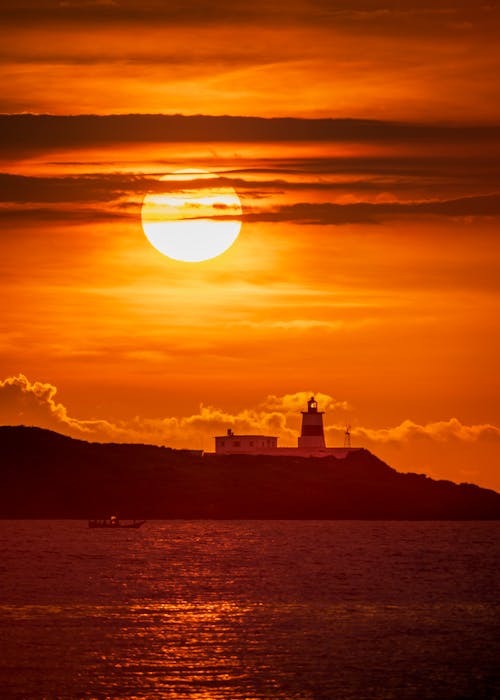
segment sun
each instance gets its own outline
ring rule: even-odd
[[[144,197],[141,214],[143,230],[151,245],[163,254],[175,260],[194,263],[211,259],[223,253],[234,243],[240,232],[242,211],[240,199],[232,187],[225,185],[218,185],[219,176],[206,170],[191,169],[177,171],[162,177],[160,181],[163,185],[156,191],[150,192]]]

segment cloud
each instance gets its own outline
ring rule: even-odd
[[[199,188],[220,187],[221,183],[235,187],[244,198],[242,221],[250,223],[274,223],[283,222],[320,225],[379,224],[385,221],[410,217],[437,217],[452,218],[500,216],[500,193],[455,197],[446,196],[447,184],[435,185],[432,194],[422,195],[422,183],[415,177],[413,183],[400,184],[395,176],[393,182],[316,182],[256,181],[252,179],[215,178],[207,181],[193,180],[186,191],[186,182],[169,179],[168,184],[158,178],[126,174],[69,176],[65,177],[28,177],[0,173],[0,217],[14,220],[35,218],[39,220],[66,219],[70,221],[85,221],[114,219],[138,215],[142,199],[147,192],[187,192],[187,197]],[[283,204],[273,203],[272,198],[278,186],[282,194],[299,189],[308,190],[311,197],[331,198],[340,190],[346,191],[350,199],[359,199],[351,202],[305,201]],[[198,215],[202,218],[222,221],[234,219],[234,212],[224,213],[225,205],[217,205],[218,212],[211,214],[205,210]],[[394,192],[414,187],[416,198],[397,201]],[[185,218],[196,219],[193,204]],[[364,201],[368,190],[373,201]],[[244,195],[250,196],[251,205],[245,202]]]
[[[77,437],[90,436],[99,433],[105,434],[112,431],[113,426],[105,420],[85,421],[75,419],[69,416],[64,405],[56,401],[57,388],[53,384],[36,381],[32,383],[23,373],[0,381],[0,421],[5,424],[17,424],[34,425],[50,429],[63,431]]]
[[[104,175],[88,174],[75,176],[57,177],[37,177],[0,173],[0,202],[27,202],[48,203],[71,202],[105,202],[122,197],[132,192],[146,192],[154,183],[150,179],[142,176],[130,174],[114,174]]]
[[[319,392],[303,391],[282,395],[268,395],[259,405],[235,413],[211,406],[201,404],[197,413],[187,416],[173,416],[154,419],[137,417],[124,421],[113,422],[104,419],[83,420],[70,416],[65,406],[56,400],[57,388],[51,383],[29,380],[23,373],[0,381],[0,423],[7,425],[34,425],[64,433],[73,437],[91,441],[163,444],[174,447],[193,447],[213,450],[213,437],[217,434],[224,434],[229,427],[236,433],[278,435],[281,445],[295,445],[300,423],[299,416],[311,395],[315,396],[320,409],[334,415],[353,410],[347,402]],[[396,444],[404,445],[422,439],[439,443],[454,441],[473,443],[483,440],[500,440],[500,427],[491,424],[465,425],[456,418],[422,425],[406,419],[399,426],[377,429],[358,426],[351,430],[353,443],[361,446]],[[326,428],[325,433],[337,441],[339,434],[343,434],[345,422]]]
[[[500,427],[490,424],[465,425],[454,417],[446,421],[440,421],[424,424],[419,424],[407,419],[397,426],[388,428],[374,429],[359,427],[352,429],[351,434],[360,445],[369,442],[374,444],[387,443],[407,443],[414,440],[425,439],[440,442],[446,442],[454,440],[470,443],[485,439],[500,440]]]
[[[39,149],[125,143],[146,142],[150,143],[209,142],[220,143],[277,142],[390,143],[395,144],[406,143],[433,144],[496,143],[500,142],[500,126],[462,126],[428,125],[361,119],[317,119],[168,115],[155,114],[87,115],[65,116],[25,114],[1,114],[0,119],[0,146],[8,151],[21,150],[28,147]]]
[[[346,401],[340,401],[326,394],[320,392],[306,391],[301,391],[293,394],[288,394],[280,396],[272,395],[268,396],[262,405],[263,409],[279,411],[287,415],[296,414],[304,409],[310,397],[314,396],[321,410],[326,411],[332,411],[340,409],[349,411],[350,407]]]
[[[129,211],[122,211],[105,207],[100,208],[88,206],[70,209],[58,206],[25,206],[13,205],[4,207],[0,205],[0,218],[4,224],[11,222],[12,224],[21,223],[62,222],[67,224],[74,223],[78,224],[83,223],[96,224],[102,222],[129,220],[131,216],[138,216],[138,207],[135,212],[132,204]]]
[[[478,216],[495,217],[500,215],[500,193],[491,195],[464,197],[454,199],[411,202],[392,202],[388,203],[360,202],[349,204],[339,204],[326,202],[316,203],[302,202],[261,211],[250,211],[244,214],[243,219],[249,222],[285,222],[322,225],[341,225],[358,223],[375,224],[391,219],[395,219],[411,216],[413,221],[415,216],[468,217]],[[223,216],[214,218],[229,218]]]
[[[317,225],[379,224],[389,220],[394,220],[410,217],[413,222],[417,216],[457,218],[472,217],[496,217],[500,215],[500,193],[491,195],[463,197],[455,199],[401,202],[370,202],[362,201],[346,204],[326,202],[301,202],[272,207],[247,208],[242,215],[242,221],[250,223],[272,223],[285,222],[298,224]],[[234,214],[215,214],[209,217],[204,214],[200,218],[208,218],[219,221],[234,220]],[[190,215],[189,219],[199,218]]]

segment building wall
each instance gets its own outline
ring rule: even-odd
[[[273,450],[277,449],[277,442],[278,438],[274,436],[252,435],[236,435],[232,434],[230,435],[215,437],[216,449],[217,454],[231,453],[262,454],[266,450]]]

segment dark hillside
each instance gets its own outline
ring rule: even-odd
[[[122,518],[213,518],[236,519],[255,518],[356,519],[500,519],[500,494],[473,485],[431,480],[423,475],[398,473],[365,449],[353,452],[344,459],[235,455],[219,456],[147,445],[89,443],[72,439],[50,431],[20,427],[0,427],[0,518],[81,518],[104,517],[117,512]]]

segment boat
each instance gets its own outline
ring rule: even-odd
[[[114,515],[109,518],[105,519],[92,519],[88,520],[88,528],[111,528],[115,529],[122,528],[132,528],[136,529],[142,526],[146,521],[144,520],[120,521],[119,517]]]

